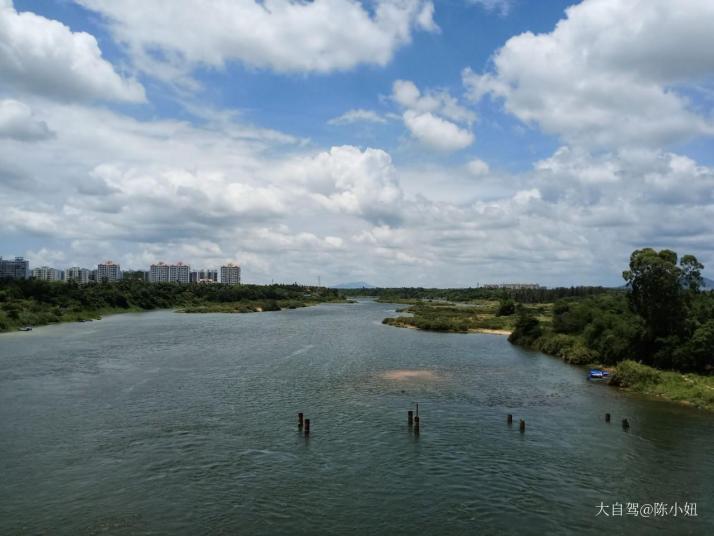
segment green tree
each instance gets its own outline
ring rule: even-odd
[[[677,254],[670,250],[655,251],[652,247],[633,251],[630,259],[629,270],[623,271],[623,277],[626,281],[630,291],[628,297],[631,308],[645,320],[648,342],[652,343],[655,339],[669,337],[680,332],[683,326],[685,315],[682,287],[683,271],[677,264]],[[685,256],[689,260],[691,256]]]

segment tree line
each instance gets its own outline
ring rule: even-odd
[[[626,285],[624,292],[599,294],[580,299],[567,298],[557,301],[554,305],[550,324],[538,320],[524,308],[517,308],[516,326],[509,340],[514,343],[530,347],[580,363],[598,362],[608,365],[631,359],[657,368],[688,372],[711,373],[714,369],[714,293],[702,291],[702,265],[692,254],[679,257],[674,251],[645,248],[634,251],[631,256],[628,269],[622,272]]]

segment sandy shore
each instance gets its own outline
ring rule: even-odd
[[[512,332],[508,330],[491,329],[481,328],[475,329],[470,329],[469,332],[478,333],[491,334],[505,336],[510,336]]]

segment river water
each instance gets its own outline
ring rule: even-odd
[[[179,314],[167,311],[110,316],[98,322],[57,325],[0,336],[0,534],[420,534],[714,534],[714,416],[668,403],[640,399],[585,380],[583,370],[547,356],[513,347],[500,335],[430,333],[384,326],[380,320],[394,314],[394,306],[366,301],[260,314]],[[418,437],[407,427],[407,412],[418,401],[422,426]],[[311,436],[306,440],[296,428],[299,410],[311,419]],[[666,514],[648,518],[642,504],[667,503]],[[685,516],[684,503],[696,503],[696,516]],[[632,423],[628,432],[619,425],[624,416]],[[517,429],[520,418],[527,420],[525,434]],[[507,426],[506,414],[513,413],[516,424]],[[398,380],[401,370],[417,373]],[[612,424],[604,423],[604,413],[612,413]]]

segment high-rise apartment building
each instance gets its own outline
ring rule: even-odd
[[[65,281],[75,281],[80,284],[84,284],[89,283],[91,271],[89,269],[77,267],[69,267],[65,272]]]
[[[227,265],[221,266],[220,271],[220,277],[221,283],[226,284],[240,284],[241,280],[241,269],[239,265],[235,265],[232,263],[228,263]]]
[[[168,265],[162,262],[150,265],[149,278],[149,282],[167,282],[184,284],[188,284],[190,281],[190,266],[179,262],[174,265]]]
[[[46,266],[32,268],[31,275],[33,279],[48,281],[64,281],[64,272],[60,270]]]
[[[4,259],[0,256],[0,279],[26,279],[30,277],[29,261],[26,260],[22,257],[15,257],[14,260]]]
[[[109,283],[121,280],[121,272],[120,265],[115,263],[108,259],[106,262],[98,264],[96,277],[96,281],[100,283],[107,282]]]
[[[214,269],[205,269],[201,270],[193,271],[190,274],[190,281],[193,283],[215,283],[219,281],[218,276],[218,270]]]

